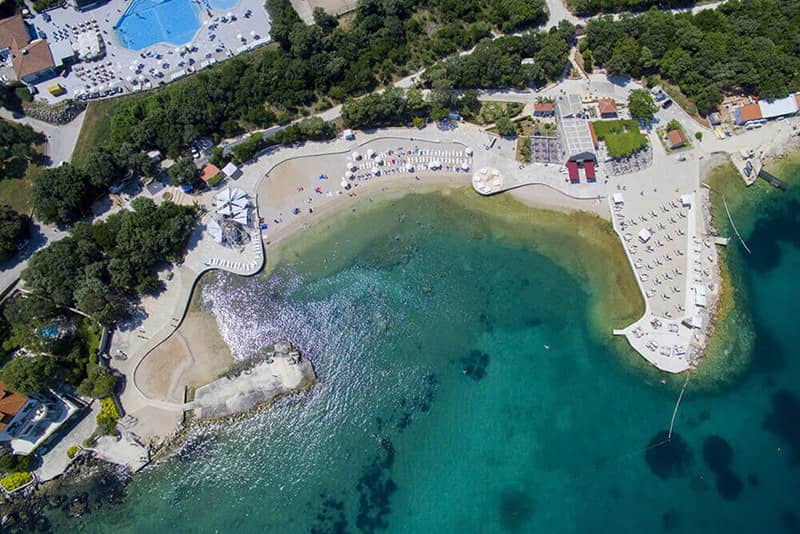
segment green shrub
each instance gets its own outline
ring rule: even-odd
[[[77,455],[81,448],[76,445],[72,445],[67,451],[67,454],[68,458],[72,459],[73,458]]]
[[[8,454],[0,457],[0,470],[4,471],[7,473],[30,471],[33,466],[33,458],[28,455],[18,455]]]
[[[112,397],[106,397],[101,399],[101,410],[96,419],[97,425],[102,433],[112,435],[116,434],[116,425],[120,415],[114,402]]]
[[[15,472],[8,475],[0,480],[0,484],[6,491],[11,492],[28,483],[32,480],[32,473],[25,471],[20,472]]]
[[[702,141],[703,135],[704,134],[700,131],[698,131],[695,133],[695,137],[698,141]]]
[[[213,187],[219,184],[223,179],[221,173],[219,173],[207,181],[207,185],[210,187]]]

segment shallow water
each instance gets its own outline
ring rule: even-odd
[[[800,267],[800,247],[789,239],[770,248],[770,238],[788,215],[777,209],[760,211],[743,225],[759,236],[751,258],[730,247],[725,257],[742,280],[757,336],[753,368],[720,392],[695,394],[691,381],[676,423],[676,435],[670,445],[661,445],[677,395],[674,387],[661,385],[606,344],[598,344],[593,298],[609,289],[596,287],[571,264],[558,264],[511,234],[548,231],[544,226],[498,229],[491,220],[438,195],[412,196],[354,214],[347,225],[308,245],[285,251],[267,279],[245,280],[222,276],[205,284],[203,297],[238,359],[254,355],[268,342],[285,337],[298,344],[313,361],[323,383],[302,398],[288,400],[248,420],[196,436],[179,456],[135,479],[125,505],[107,507],[78,521],[56,523],[59,531],[78,526],[84,531],[157,532],[161,531],[326,532],[611,532],[782,532],[797,528],[798,460],[798,329],[793,325],[800,289],[790,282]],[[581,259],[580,265],[595,269],[610,268],[601,257]],[[790,197],[770,197],[764,202],[787,203]]]

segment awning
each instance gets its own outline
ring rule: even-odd
[[[571,183],[579,183],[579,172],[577,162],[573,161],[568,161],[566,165],[568,170],[569,178]]]
[[[644,228],[639,232],[638,236],[642,243],[646,243],[651,237],[652,236],[650,232],[645,228]]]
[[[586,160],[584,163],[585,174],[588,181],[595,181],[596,179],[594,164],[594,162],[590,160]]]

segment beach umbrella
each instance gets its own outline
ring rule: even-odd
[[[339,185],[343,188],[347,188],[349,185],[348,183],[344,178]]]
[[[373,150],[369,149],[367,151],[367,158],[370,159],[374,157],[375,156],[375,152]]]
[[[184,51],[185,50],[181,47],[176,47],[178,48],[175,48],[174,52],[178,54],[182,54]]]
[[[357,151],[353,151],[355,152],[352,152],[352,158],[357,161],[361,159],[361,155]]]
[[[243,40],[243,38],[242,34],[237,34],[236,37],[237,40]]]
[[[253,37],[257,36],[256,35],[256,32],[254,31],[250,31],[250,35]]]
[[[134,79],[130,76],[127,76],[126,79],[128,82],[132,82],[133,80]]]
[[[461,165],[461,166],[464,171],[468,171],[470,167],[469,166],[466,162]]]
[[[467,147],[465,151],[467,155],[472,155],[473,153],[473,149],[471,147]]]
[[[409,165],[407,168],[407,171],[413,173],[415,171],[415,167],[413,165]]]
[[[129,66],[129,70],[134,71],[136,70],[136,66],[133,64]]]
[[[354,174],[353,172],[349,171],[347,171],[345,175],[345,178],[349,179],[353,179],[355,175]]]

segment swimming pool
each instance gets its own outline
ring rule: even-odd
[[[190,42],[200,27],[200,22],[197,5],[191,0],[133,0],[115,26],[116,31],[123,45],[130,49],[139,50],[160,42],[164,42],[176,45],[181,45]]]

